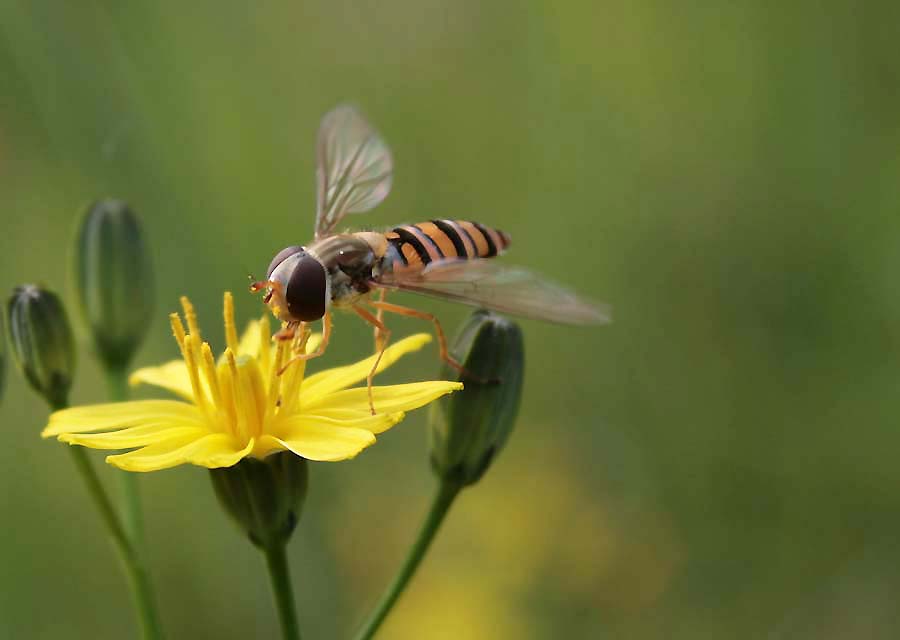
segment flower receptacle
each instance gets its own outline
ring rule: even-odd
[[[460,331],[451,350],[465,370],[464,374],[456,373],[456,377],[465,384],[464,389],[433,404],[430,413],[431,460],[434,471],[443,480],[464,486],[477,482],[504,445],[514,425],[520,402],[524,370],[524,346],[522,332],[516,323],[490,312],[479,310],[472,314]],[[453,371],[446,366],[443,375],[452,377]]]
[[[306,495],[308,483],[308,466],[306,460],[290,452],[283,451],[268,456],[262,460],[254,458],[245,458],[233,466],[210,470],[210,476],[218,501],[229,516],[256,546],[264,549],[287,542],[296,527]]]

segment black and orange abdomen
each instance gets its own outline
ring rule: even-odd
[[[404,263],[409,266],[426,265],[437,260],[487,258],[495,256],[505,251],[511,242],[509,236],[501,231],[475,222],[460,220],[432,220],[432,221],[397,227],[385,234],[386,239],[394,246]]]

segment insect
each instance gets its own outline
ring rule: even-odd
[[[251,291],[265,291],[264,301],[285,326],[276,336],[283,340],[303,341],[310,323],[323,319],[323,339],[315,351],[297,354],[289,362],[321,356],[327,347],[332,327],[331,308],[347,308],[373,327],[378,357],[368,377],[370,405],[373,414],[372,379],[392,333],[384,321],[384,313],[420,318],[433,323],[442,359],[465,375],[463,367],[449,354],[445,334],[438,319],[431,313],[386,302],[387,291],[406,291],[550,322],[579,325],[609,322],[606,309],[585,301],[568,290],[520,267],[504,265],[493,260],[511,244],[507,233],[469,220],[442,219],[398,227],[386,232],[369,231],[337,233],[335,228],[347,214],[368,212],[386,198],[392,186],[393,164],[390,150],[379,134],[353,106],[341,105],[326,114],[320,124],[317,143],[317,204],[314,241],[306,245],[290,246],[278,252],[271,261],[264,281],[251,283]]]

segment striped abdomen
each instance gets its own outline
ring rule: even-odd
[[[511,242],[509,236],[502,231],[474,222],[459,220],[432,220],[432,221],[397,227],[385,234],[386,239],[395,248],[400,259],[404,266],[426,265],[437,260],[456,259],[490,258],[504,252]]]

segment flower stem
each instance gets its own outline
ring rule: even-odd
[[[122,495],[122,509],[124,516],[124,527],[135,548],[140,552],[144,552],[143,518],[137,474],[122,471],[118,473]],[[118,368],[108,367],[106,371],[107,390],[109,399],[114,402],[126,401],[130,395],[127,382],[127,374],[125,368]]]
[[[356,636],[354,640],[371,640],[384,620],[387,616],[414,574],[435,536],[451,506],[463,485],[452,481],[442,480],[434,497],[429,511],[416,539],[399,571],[370,616]]]
[[[131,586],[134,602],[139,615],[143,639],[148,640],[160,640],[163,636],[156,611],[153,593],[148,574],[133,546],[127,536],[86,452],[83,447],[75,445],[68,448],[77,469],[96,507],[119,554]]]
[[[286,544],[281,542],[275,542],[263,549],[265,554],[271,583],[281,626],[283,640],[300,640],[299,626],[295,608],[293,591],[286,554]]]

